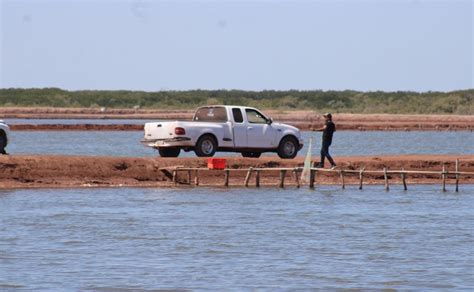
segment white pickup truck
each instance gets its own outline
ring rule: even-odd
[[[5,149],[8,144],[9,140],[10,129],[8,125],[2,120],[0,120],[0,155],[2,154],[6,154],[6,153]]]
[[[212,157],[216,151],[239,152],[245,157],[259,158],[262,152],[276,152],[281,158],[288,159],[294,158],[303,145],[300,130],[292,126],[274,122],[255,108],[238,106],[205,106],[197,109],[192,121],[171,121],[146,123],[144,129],[145,130],[143,144],[149,147],[157,149],[161,157],[178,157],[181,150],[188,151],[194,150],[198,157]]]

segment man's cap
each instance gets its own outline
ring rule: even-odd
[[[326,113],[322,116],[325,117],[332,118],[332,114],[330,113]]]

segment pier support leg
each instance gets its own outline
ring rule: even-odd
[[[298,170],[296,167],[293,171],[294,176],[297,189],[298,188],[300,188],[300,183],[298,174]]]
[[[404,188],[404,191],[407,191],[406,174],[406,172],[405,174],[404,169],[402,169],[402,171],[401,176]]]
[[[190,170],[188,170],[188,181],[187,179],[188,184],[190,184],[191,186],[192,180],[192,171]]]
[[[244,184],[246,188],[247,186],[248,188],[250,178],[253,170],[253,167],[250,167],[247,173]]]
[[[196,186],[199,186],[199,171],[197,170],[195,170],[195,174],[194,183]]]
[[[441,177],[442,175],[442,191],[445,192],[446,192],[446,176],[447,174],[445,166],[443,165],[442,173]]]
[[[256,170],[256,187],[259,188],[260,186],[260,170]]]
[[[361,168],[359,174],[359,190],[362,190],[363,188],[363,174],[365,169],[363,168]]]
[[[459,176],[460,178],[459,171],[459,159],[456,159],[456,167],[455,165],[456,169],[455,168],[456,172],[456,177],[455,188],[455,192],[458,192],[459,190]]]
[[[229,170],[225,170],[225,179],[224,186],[227,187],[229,186],[229,182],[230,172]]]
[[[312,169],[310,171],[310,175],[309,188],[314,189],[315,182],[316,170]]]
[[[388,179],[387,168],[384,167],[383,172],[384,172],[384,176],[385,190],[388,191],[389,191],[389,183]]]
[[[284,183],[286,174],[286,170],[280,170],[280,182],[279,186],[280,188],[284,188]]]
[[[341,185],[342,189],[345,189],[345,183],[344,170],[341,170],[340,173]]]
[[[177,170],[173,170],[173,178],[172,180],[176,186],[177,182],[178,184],[178,172]]]

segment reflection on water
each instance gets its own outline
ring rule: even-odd
[[[138,131],[73,131],[69,132],[61,131],[20,131],[12,133],[12,142],[8,149],[12,153],[56,154],[79,155],[112,156],[154,156],[158,155],[156,151],[145,147],[138,142],[143,138],[143,133]],[[474,133],[468,132],[384,132],[378,131],[363,132],[341,131],[336,133],[331,148],[333,156],[381,155],[386,154],[474,154]],[[314,137],[315,141],[313,149],[313,155],[319,155],[321,132],[304,132],[305,148],[299,152],[300,157],[306,154],[309,137]],[[218,156],[241,155],[230,153],[217,153]],[[186,153],[182,152],[181,156],[195,156],[194,152]]]
[[[460,193],[442,193],[434,186],[413,186],[408,193],[395,188],[386,194],[381,187],[368,187],[362,191],[351,188],[343,191],[334,187],[325,187],[312,190],[245,189],[216,190],[210,189],[77,189],[0,191],[0,290],[17,287],[44,290],[62,289],[66,290],[163,289],[171,288],[223,290],[230,287],[240,289],[281,287],[285,289],[334,288],[384,289],[389,288],[421,290],[432,289],[468,289],[474,286],[474,253],[472,244],[474,220],[474,186],[463,186]]]

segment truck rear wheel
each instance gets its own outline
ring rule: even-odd
[[[281,141],[278,148],[277,152],[279,157],[283,159],[292,159],[296,157],[298,151],[298,147],[299,145],[297,141],[294,137],[290,136],[285,136]]]
[[[180,148],[171,147],[169,148],[159,148],[158,150],[161,157],[178,157],[180,153]]]
[[[261,152],[243,152],[241,153],[243,157],[254,158],[259,158],[261,156]]]
[[[195,152],[198,157],[213,157],[217,149],[217,143],[214,137],[210,135],[204,135],[197,141],[195,149]]]

